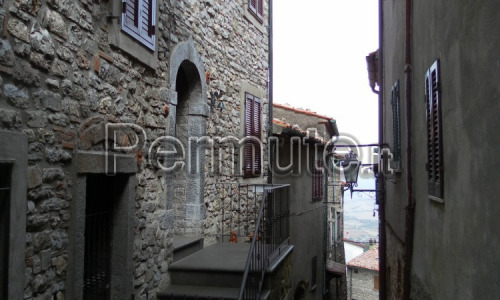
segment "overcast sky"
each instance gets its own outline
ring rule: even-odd
[[[274,66],[274,103],[287,104],[300,108],[308,108],[316,112],[336,119],[340,133],[353,135],[362,143],[378,143],[377,118],[377,95],[372,92],[369,86],[366,60],[366,56],[378,48],[378,0],[341,1],[337,0],[311,0],[307,1],[291,0],[273,0]]]

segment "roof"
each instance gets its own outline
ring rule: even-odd
[[[362,268],[368,270],[379,271],[379,250],[378,246],[372,249],[367,251],[360,255],[354,258],[347,263],[347,266],[352,267]]]
[[[289,133],[290,133],[301,136],[308,136],[308,132],[301,129],[295,126],[293,126],[289,123],[284,120],[282,120],[274,118],[273,120],[273,124],[285,129],[287,129]],[[325,141],[322,137],[318,136],[314,136],[313,138],[312,136],[309,138],[313,139],[318,142],[323,144],[327,144],[328,141]]]
[[[367,244],[363,243],[350,240],[346,238],[343,238],[344,243],[349,243],[355,246],[360,247],[364,249],[367,248]],[[344,184],[344,183],[345,182],[341,183]]]
[[[327,120],[333,120],[333,118],[327,116],[321,115],[306,109],[296,108],[293,107],[287,104],[281,104],[273,103],[273,106],[280,108],[282,108],[290,111],[294,111],[294,112],[303,114]]]

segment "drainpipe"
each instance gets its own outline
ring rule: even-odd
[[[268,74],[269,78],[268,89],[268,98],[269,102],[268,117],[268,140],[272,136],[273,132],[273,17],[273,0],[269,0],[268,17]],[[268,142],[269,159],[268,174],[268,183],[271,184],[273,183],[272,176],[272,168],[275,148],[271,147],[271,144]]]
[[[380,284],[379,299],[384,300],[386,299],[387,280],[386,279],[386,269],[387,265],[386,260],[386,253],[385,208],[385,192],[381,192],[378,194],[379,216],[379,266]],[[383,0],[379,0],[379,68],[378,66],[379,74],[379,85],[380,87],[378,95],[378,101],[379,105],[378,109],[379,133],[379,149],[380,151],[385,143],[384,140],[384,132],[383,128],[384,123],[383,116],[384,83],[384,76],[383,61],[384,57],[383,44],[384,21],[383,16]],[[384,175],[379,165],[379,177],[377,183],[377,188],[381,191],[385,191],[385,184]]]
[[[410,299],[411,285],[412,251],[413,253],[414,220],[415,204],[413,197],[412,172],[412,73],[411,50],[412,10],[412,0],[406,0],[406,4],[405,57],[405,67],[406,97],[407,140],[407,188],[408,204],[406,208],[405,241],[404,272],[403,295],[403,299]]]
[[[325,157],[325,161],[324,166],[326,166],[325,174],[324,179],[324,206],[323,225],[324,229],[323,230],[323,266],[322,270],[323,276],[323,280],[322,299],[328,299],[329,290],[329,286],[327,286],[327,269],[328,247],[328,202],[329,204],[328,197],[328,159],[332,156],[332,167],[333,163],[334,147],[332,147],[332,152],[328,153]],[[333,197],[335,194],[335,189],[333,192]]]

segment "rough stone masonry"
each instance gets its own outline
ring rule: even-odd
[[[206,115],[206,128],[200,129],[210,136],[241,136],[242,96],[247,85],[262,93],[262,124],[267,124],[267,71],[268,40],[266,17],[261,22],[248,14],[246,1],[170,0],[157,0],[156,61],[153,65],[144,64],[124,49],[112,45],[109,40],[112,22],[119,22],[111,14],[112,2],[122,0],[0,0],[0,130],[24,132],[28,139],[27,204],[27,217],[26,234],[24,294],[18,299],[78,299],[83,296],[75,294],[79,262],[74,253],[75,227],[79,221],[75,217],[78,153],[82,151],[102,152],[106,142],[102,127],[107,123],[131,123],[142,126],[151,140],[164,135],[175,121],[175,105],[170,100],[176,89],[169,77],[171,56],[177,44],[191,40],[209,77],[199,73],[200,80],[207,82],[203,102],[209,104],[209,91],[223,91],[224,111],[214,110]],[[136,180],[133,218],[133,293],[137,299],[154,299],[156,292],[167,287],[169,282],[168,267],[172,259],[173,213],[167,196],[167,178],[165,174],[149,165],[146,152],[138,151]],[[244,180],[229,173],[210,174],[210,163],[207,158],[204,168],[205,216],[202,233],[209,240],[217,234],[220,201],[213,191],[215,182],[236,182]],[[170,115],[165,114],[165,107],[170,107]],[[266,182],[262,176],[253,181]],[[262,134],[266,138],[265,125]]]

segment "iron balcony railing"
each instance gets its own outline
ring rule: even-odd
[[[239,294],[239,300],[259,299],[263,286],[266,269],[269,268],[274,258],[280,255],[281,246],[288,244],[289,240],[289,218],[290,210],[289,201],[290,185],[262,185],[262,196],[259,207],[257,216],[251,237],[251,243]]]

